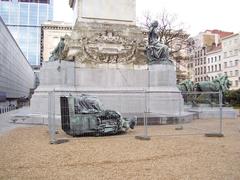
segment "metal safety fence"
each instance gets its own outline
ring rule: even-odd
[[[148,90],[145,89],[141,90],[130,90],[126,91],[122,90],[112,90],[111,92],[101,91],[82,93],[84,92],[67,92],[53,91],[48,94],[48,124],[50,136],[50,143],[56,143],[64,140],[77,139],[81,139],[81,137],[121,137],[135,137],[139,139],[150,139],[150,137],[159,136],[201,135],[212,136],[223,136],[223,105],[221,92],[186,92],[182,93],[178,91],[170,91]]]

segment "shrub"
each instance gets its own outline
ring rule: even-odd
[[[225,93],[225,98],[226,102],[227,102],[231,105],[236,107],[240,107],[240,89],[236,89],[238,90],[230,90]]]

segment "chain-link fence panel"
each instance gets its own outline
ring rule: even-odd
[[[49,115],[49,129],[52,143],[62,139],[70,139],[74,137],[79,137],[88,136],[92,137],[101,136],[113,136],[117,135],[121,137],[133,136],[142,139],[150,139],[151,136],[168,135],[188,135],[203,134],[207,136],[223,136],[223,117],[222,92],[199,92],[183,93],[176,91],[151,91],[147,90],[137,91],[125,91],[116,90],[109,92],[88,92],[86,95],[80,92],[76,93],[66,92],[49,92]],[[55,114],[60,108],[60,116]]]

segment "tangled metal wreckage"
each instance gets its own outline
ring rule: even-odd
[[[123,118],[119,112],[112,110],[104,110],[103,105],[97,97],[83,94],[77,97],[71,96],[65,96],[60,98],[61,110],[61,119],[62,129],[68,134],[72,136],[93,135],[97,136],[104,135],[112,135],[121,133],[126,132],[129,128],[134,129],[135,124],[136,126],[137,117],[129,118]]]

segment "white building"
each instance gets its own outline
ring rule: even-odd
[[[194,42],[194,48],[192,52],[191,53],[191,59],[189,63],[188,67],[194,70],[194,81],[197,82],[215,79],[220,73],[222,69],[221,59],[222,59],[221,51],[219,47],[221,46],[221,39],[234,33],[230,32],[226,32],[219,30],[214,29],[216,30],[207,30],[204,32],[199,33],[196,37],[193,38]],[[219,60],[220,57],[220,61]]]
[[[207,72],[208,80],[213,80],[217,78],[217,77],[222,75],[223,74],[222,71],[222,50],[221,46],[221,45],[214,48],[210,51],[209,50],[206,54],[207,64]]]
[[[228,75],[229,78],[232,83],[231,89],[236,89],[240,88],[240,34],[237,33],[223,38],[222,41],[222,45],[223,67],[223,72]]]
[[[201,48],[195,49],[193,60],[194,64],[193,63],[194,69],[194,81],[197,82],[203,81],[207,80],[207,73],[206,75],[207,71],[206,66],[207,66],[206,55],[206,48],[202,47],[204,48]]]
[[[0,74],[0,108],[7,105],[13,100],[16,104],[17,99],[22,98],[26,98],[30,96],[30,90],[34,88],[35,82],[35,76],[33,71],[29,63],[23,53],[20,49],[10,32],[0,17]]]

